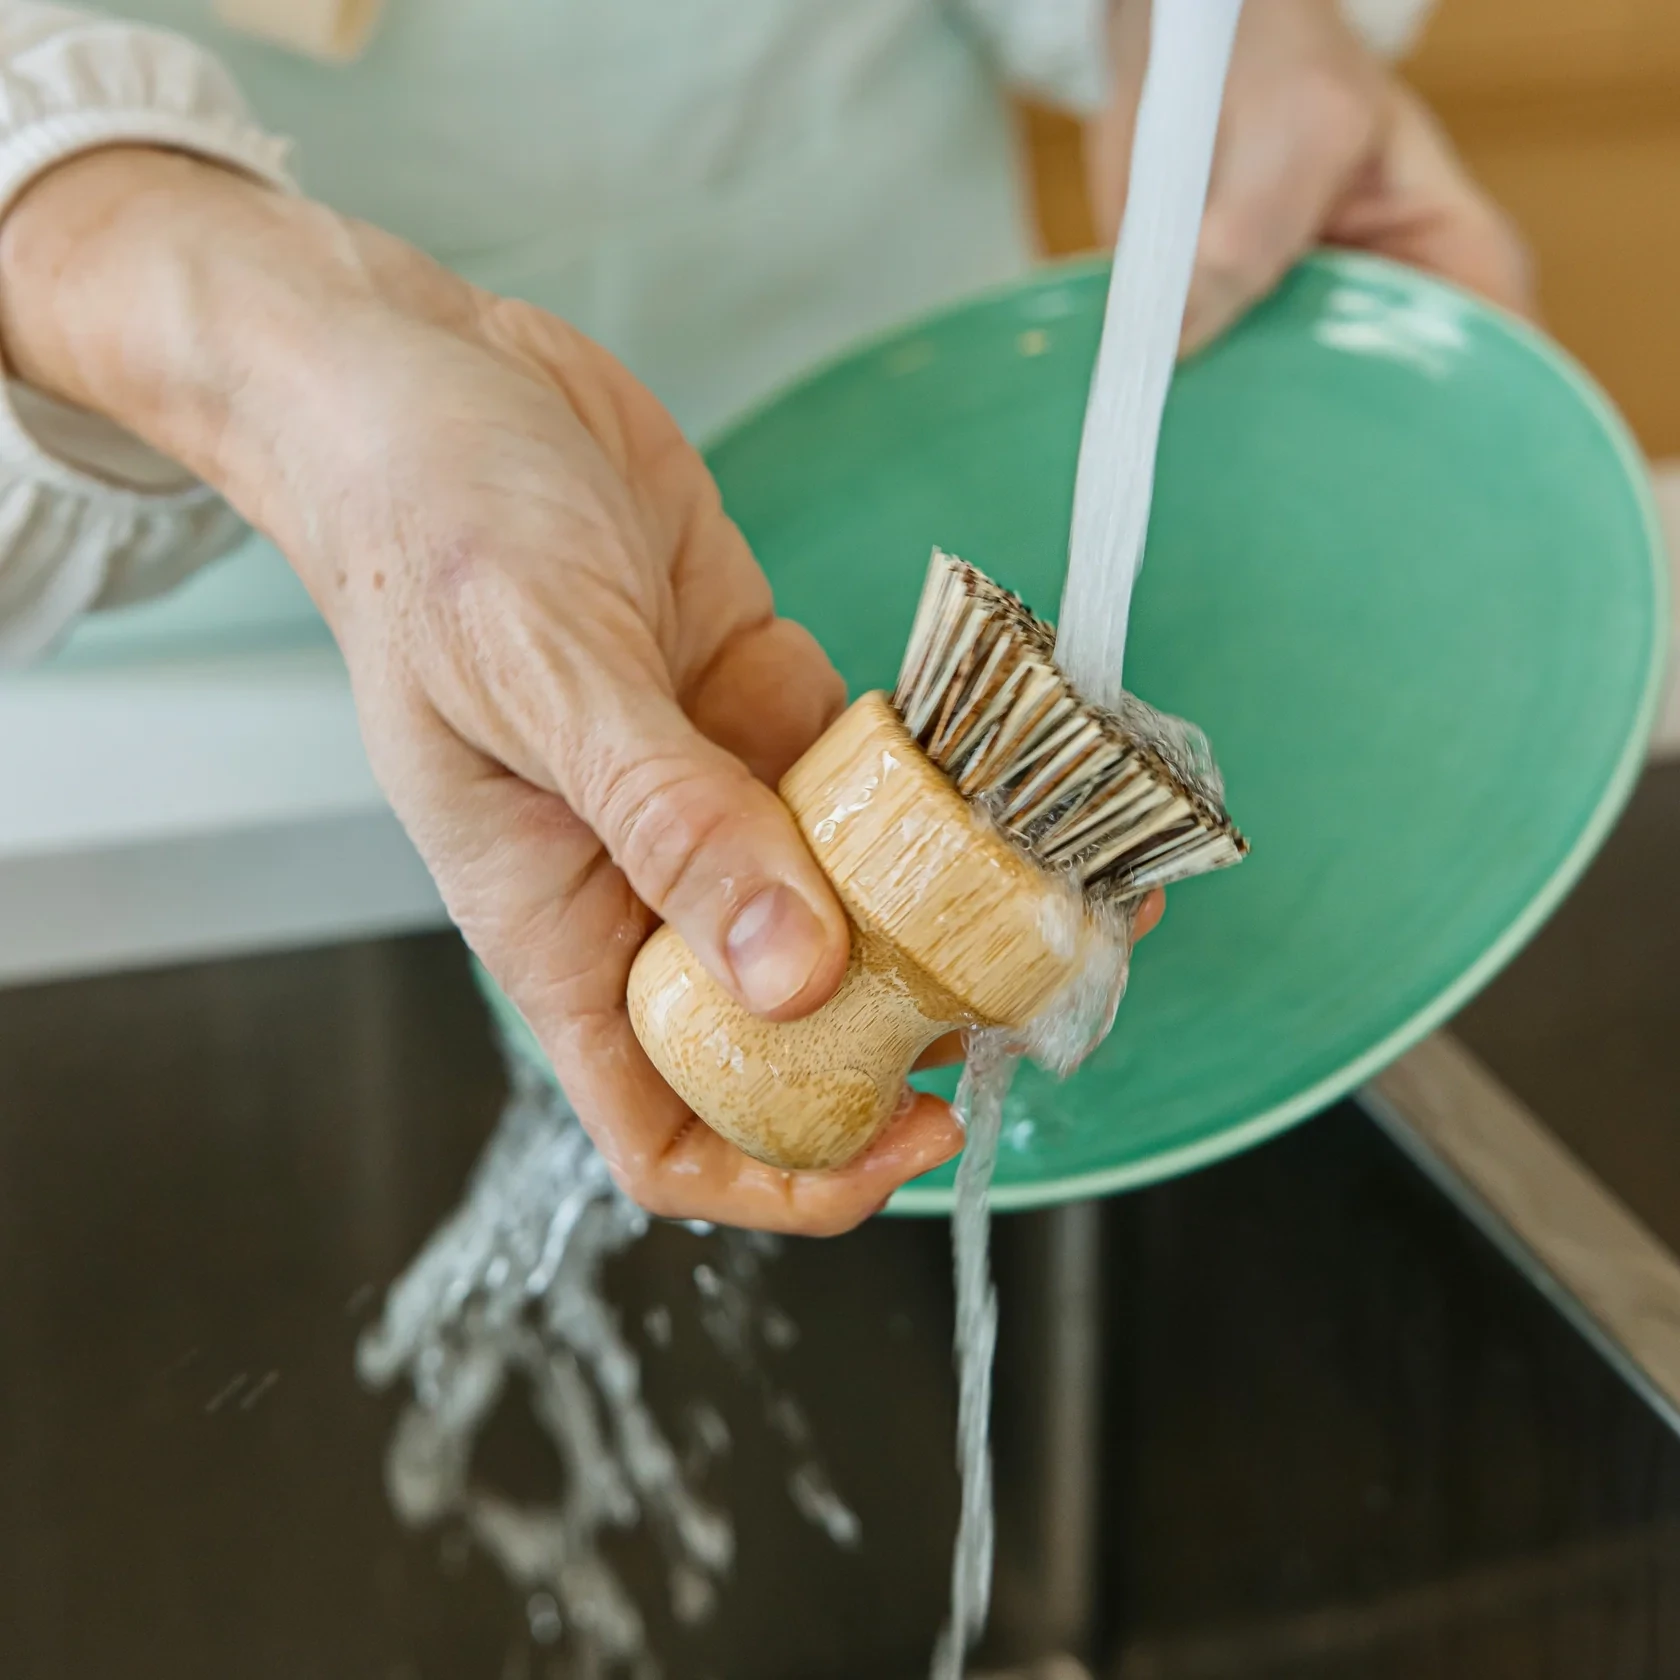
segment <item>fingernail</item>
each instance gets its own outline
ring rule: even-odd
[[[737,914],[726,940],[727,957],[743,1000],[754,1012],[765,1013],[781,1008],[805,989],[826,953],[826,931],[809,905],[791,888],[778,884],[759,893]]]

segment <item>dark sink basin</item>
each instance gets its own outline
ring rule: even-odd
[[[32,1680],[551,1680],[582,1673],[534,1635],[525,1597],[448,1528],[406,1532],[387,1503],[381,1471],[398,1400],[358,1386],[353,1350],[382,1293],[453,1204],[502,1102],[502,1071],[456,942],[430,937],[0,993],[0,1674]],[[1094,1210],[1000,1221],[1004,1327],[997,1408],[1001,1538],[992,1662],[1075,1645],[1101,1680],[1242,1676],[1655,1676],[1676,1673],[1680,1445],[1351,1105],[1248,1157]],[[669,1676],[734,1680],[915,1680],[943,1615],[955,1503],[948,1254],[941,1225],[882,1222],[836,1244],[791,1243],[770,1269],[770,1289],[802,1334],[763,1359],[771,1381],[802,1400],[820,1457],[862,1524],[863,1545],[848,1553],[803,1519],[786,1493],[792,1458],[760,1391],[694,1329],[694,1268],[715,1240],[665,1228],[613,1266],[613,1292],[630,1327],[668,1307],[670,1347],[641,1334],[647,1387],[675,1435],[696,1395],[725,1414],[734,1444],[709,1485],[736,1514],[740,1565],[713,1621],[696,1632],[673,1629],[656,1552],[633,1534],[614,1553],[640,1590]],[[541,1497],[560,1472],[516,1394],[481,1440],[475,1473],[516,1498]]]

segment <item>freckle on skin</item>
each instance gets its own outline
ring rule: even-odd
[[[385,574],[381,571],[377,571],[373,574],[372,585],[375,591],[383,590],[386,581]]]

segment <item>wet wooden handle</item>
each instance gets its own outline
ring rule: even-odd
[[[1094,934],[1084,905],[977,816],[909,736],[884,695],[871,694],[857,701],[791,769],[778,790],[852,920],[852,960],[838,995],[805,1020],[774,1024],[750,1015],[707,973],[679,935],[667,927],[654,933],[631,968],[627,998],[634,1030],[657,1069],[702,1120],[747,1153],[783,1169],[837,1168],[861,1152],[893,1114],[915,1059],[937,1038],[961,1025],[1023,1025],[1080,970]]]
[[[637,958],[628,987],[631,1019],[640,1042],[663,1077],[710,1127],[748,1154],[780,1169],[809,1170],[839,1167],[858,1154],[891,1118],[916,1060],[933,1041],[960,1024],[960,1010],[908,967],[890,947],[854,930],[852,957],[838,993],[815,1013],[799,1021],[772,1023],[751,1015],[710,976],[680,936],[668,927],[657,930]]]

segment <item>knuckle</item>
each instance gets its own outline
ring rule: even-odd
[[[667,1210],[660,1204],[665,1198],[659,1175],[645,1156],[638,1152],[626,1153],[608,1148],[600,1150],[616,1188],[644,1211],[656,1217],[667,1217]]]
[[[706,870],[718,841],[746,815],[752,786],[744,769],[734,776],[654,758],[620,774],[607,789],[601,803],[603,835],[616,862],[634,884],[642,899],[657,911],[684,893]]]
[[[451,669],[475,670],[494,663],[494,649],[507,638],[496,634],[497,627],[519,622],[518,603],[510,600],[511,584],[502,568],[490,563],[486,548],[471,536],[457,535],[426,545],[425,564],[409,603],[409,621],[421,647],[433,654],[443,654]]]

